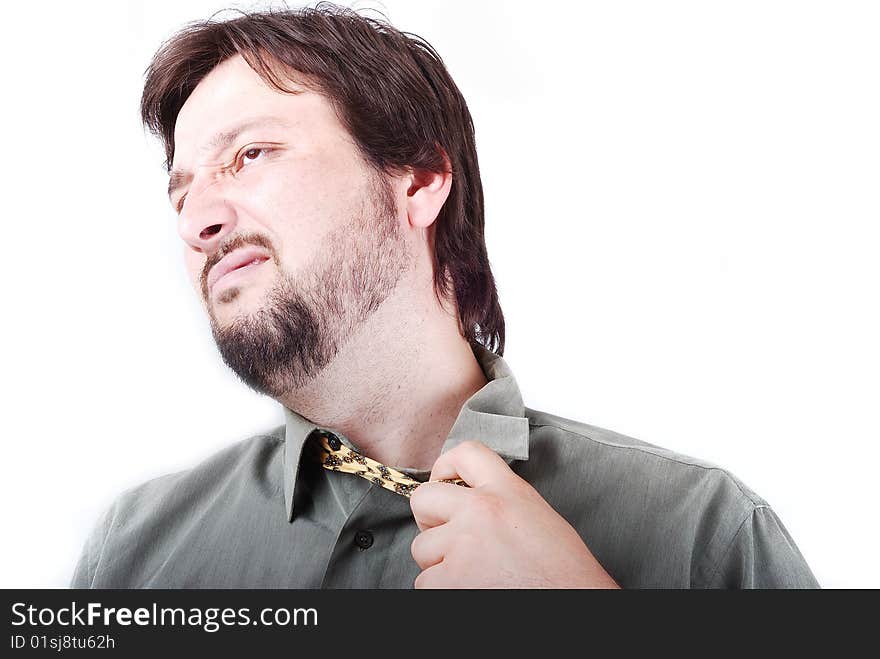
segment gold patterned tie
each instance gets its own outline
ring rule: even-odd
[[[316,440],[311,446],[313,457],[329,470],[356,474],[384,488],[408,498],[415,489],[422,483],[393,468],[386,466],[351,449],[345,445],[333,433],[319,429],[312,432]],[[469,487],[462,479],[441,479],[440,482],[446,482]]]

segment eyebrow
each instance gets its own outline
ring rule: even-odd
[[[271,116],[264,116],[246,120],[225,131],[218,132],[209,140],[206,146],[200,148],[199,151],[209,153],[212,157],[220,154],[233,143],[243,133],[254,128],[270,125],[281,127],[289,127],[288,123],[277,117]],[[167,193],[169,198],[180,188],[186,185],[192,178],[192,173],[185,170],[172,169],[169,174],[169,181]]]

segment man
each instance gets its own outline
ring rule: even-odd
[[[166,147],[170,201],[177,211],[188,271],[206,308],[220,354],[245,383],[284,405],[286,425],[227,448],[193,469],[155,479],[122,494],[97,523],[71,581],[74,587],[344,587],[817,587],[815,579],[783,525],[764,500],[723,469],[610,431],[525,408],[512,373],[503,359],[504,324],[483,240],[483,202],[472,122],[464,100],[436,53],[426,43],[352,11],[322,4],[314,9],[248,14],[231,21],[200,23],[187,28],[161,47],[147,71],[141,116]]]

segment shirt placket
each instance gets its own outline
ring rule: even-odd
[[[410,545],[418,530],[409,510],[408,500],[364,481],[367,490],[352,511],[339,533],[322,582],[322,588],[410,588],[419,570],[410,552]],[[329,474],[329,478],[342,477],[342,474]]]
[[[371,460],[365,459],[334,432],[326,429],[315,429],[307,455],[323,464],[325,484],[340,506],[344,521],[338,531],[321,583],[322,588],[409,588],[420,571],[411,554],[410,547],[418,529],[414,521],[407,496],[402,496],[396,483],[388,484],[391,479],[400,480],[397,472]]]

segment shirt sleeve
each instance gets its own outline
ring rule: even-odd
[[[115,502],[99,518],[89,535],[84,545],[70,582],[70,589],[87,589],[93,587],[98,562],[106,542],[115,507]]]
[[[756,506],[742,523],[718,563],[708,584],[710,588],[749,589],[794,588],[820,588],[817,580],[782,522],[769,506]]]

